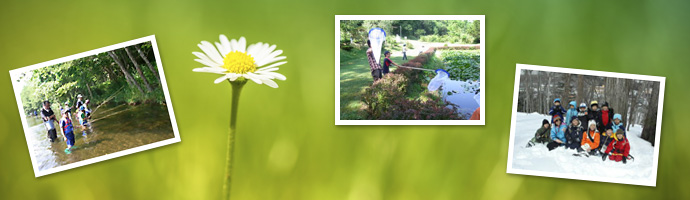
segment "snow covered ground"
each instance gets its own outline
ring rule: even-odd
[[[638,125],[631,127],[627,134],[631,146],[630,155],[634,156],[634,161],[629,161],[625,164],[609,160],[602,161],[600,156],[580,157],[572,156],[576,151],[562,148],[558,148],[549,152],[545,144],[540,144],[526,149],[527,144],[541,124],[543,119],[548,119],[550,116],[533,113],[532,114],[524,113],[517,113],[512,156],[512,169],[517,170],[530,170],[529,174],[538,175],[534,172],[545,172],[546,176],[552,176],[590,180],[596,180],[613,182],[638,184],[647,183],[655,184],[656,172],[653,168],[654,158],[654,147],[648,142],[640,138],[642,126]]]

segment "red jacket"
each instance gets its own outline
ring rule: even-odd
[[[615,141],[617,140],[615,140],[610,143],[607,148],[605,152],[606,153],[610,153],[609,160],[621,161],[623,157],[628,157],[630,148],[629,142],[626,137],[621,140]]]

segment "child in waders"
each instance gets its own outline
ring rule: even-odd
[[[48,137],[51,143],[54,142],[57,137],[56,129],[55,128],[54,124],[56,120],[56,117],[53,111],[50,107],[50,102],[46,100],[46,101],[43,102],[43,108],[41,111],[41,117],[43,121],[47,131]]]
[[[62,133],[65,143],[66,141],[67,147],[64,151],[67,154],[71,154],[71,150],[75,143],[75,137],[73,131],[73,125],[71,121],[69,113],[67,110],[63,110],[62,117],[59,124],[62,130]]]
[[[549,135],[550,137],[550,125],[548,120],[544,119],[542,122],[542,126],[535,132],[535,136],[529,141],[526,147],[530,147],[535,145],[538,143],[545,144],[549,142],[550,140]]]
[[[86,129],[90,127],[90,125],[88,121],[89,118],[90,120],[90,115],[91,111],[92,110],[88,109],[89,100],[86,100],[79,108],[78,117],[79,115],[79,122],[82,127],[82,136],[86,137],[87,136],[86,131]]]
[[[627,162],[627,160],[629,156],[630,146],[629,142],[625,136],[624,135],[624,131],[620,129],[616,132],[616,136],[617,140],[610,143],[607,148],[605,152],[602,156],[602,161],[605,161],[607,156],[608,156],[610,160],[613,160],[617,162],[622,161],[625,165]]]

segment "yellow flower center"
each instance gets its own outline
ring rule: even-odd
[[[233,73],[240,74],[244,74],[248,72],[254,72],[257,70],[257,66],[254,61],[253,57],[243,52],[234,51],[227,54],[222,62],[224,63],[222,67],[228,70],[228,72]]]

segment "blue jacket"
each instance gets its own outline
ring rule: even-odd
[[[567,141],[565,135],[565,130],[566,132],[567,126],[564,124],[559,125],[561,126],[557,126],[554,124],[551,130],[551,134],[550,136],[552,141],[554,141],[557,139],[561,140],[563,143],[560,145],[563,146]]]
[[[623,122],[618,123],[620,124],[615,124],[615,122],[613,122],[612,124],[611,122],[610,129],[612,129],[614,136],[616,132],[616,131],[620,129],[624,131],[624,135],[626,139],[627,138],[627,134],[625,130]]]
[[[566,112],[566,111],[561,105],[557,106],[556,107],[555,105],[550,108],[549,115],[551,115],[553,119],[554,116],[559,116],[561,119],[563,123],[567,123],[563,117]],[[552,119],[552,122],[554,121]]]
[[[577,106],[575,101],[572,101],[568,104],[571,105],[575,108],[569,109],[568,108],[566,115],[564,123],[567,123],[569,125],[571,123],[572,119],[576,118],[578,114]]]

